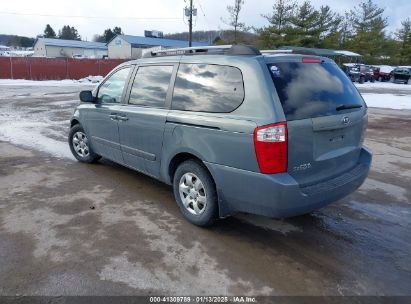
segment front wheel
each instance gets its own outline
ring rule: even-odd
[[[199,162],[193,160],[189,160],[182,163],[177,169],[174,175],[173,184],[174,195],[183,216],[191,223],[200,226],[208,226],[212,225],[217,217],[218,209],[217,195],[214,182],[208,170]]]
[[[90,163],[96,162],[101,157],[95,153],[90,146],[89,139],[88,139],[84,130],[81,125],[78,124],[73,126],[70,130],[68,138],[70,149],[74,157],[81,162]]]

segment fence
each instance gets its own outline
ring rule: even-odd
[[[99,75],[105,76],[116,66],[125,61],[126,60],[110,59],[84,59],[62,58],[48,58],[26,57],[0,57],[0,79],[15,79],[38,80],[50,80],[73,79],[80,79],[92,75],[94,76]]]

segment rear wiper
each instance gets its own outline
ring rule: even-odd
[[[362,105],[356,104],[343,104],[338,106],[337,105],[336,110],[339,111],[348,109],[361,108],[362,108]]]

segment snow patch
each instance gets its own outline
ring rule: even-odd
[[[401,95],[387,94],[365,93],[361,93],[368,107],[386,108],[393,109],[411,109],[411,95]]]
[[[57,140],[44,134],[44,131],[48,130],[51,127],[49,123],[37,121],[11,120],[4,123],[0,124],[0,138],[15,144],[32,148],[36,150],[49,153],[57,157],[75,160],[69,148],[68,143]]]
[[[0,86],[37,86],[35,87],[42,86],[47,86],[51,87],[56,86],[76,86],[83,85],[83,86],[88,84],[93,85],[96,83],[88,80],[79,81],[81,80],[68,80],[70,79],[62,80],[51,80],[37,81],[33,80],[15,79],[0,79]],[[92,80],[93,79],[98,79],[98,77],[103,77],[101,76],[93,76]]]
[[[355,82],[357,83],[354,83],[357,88],[374,89],[380,89],[395,90],[399,90],[403,91],[406,90],[410,90],[411,92],[411,85],[406,85],[397,83],[387,82],[373,82],[375,83],[370,82],[366,82],[362,84]]]

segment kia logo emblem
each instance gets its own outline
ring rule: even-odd
[[[350,123],[350,121],[349,117],[346,116],[342,118],[342,122],[345,126],[346,125]]]

